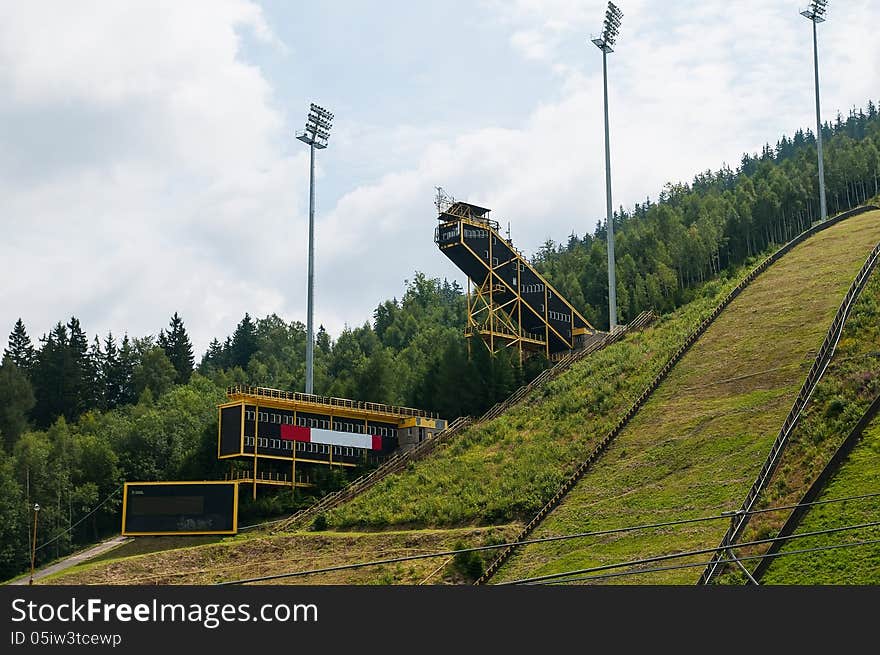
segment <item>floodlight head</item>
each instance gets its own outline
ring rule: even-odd
[[[802,11],[801,15],[816,23],[820,23],[826,20],[825,15],[827,11],[827,0],[812,0],[808,8]]]
[[[297,132],[296,138],[319,149],[327,147],[331,128],[334,115],[323,107],[311,102],[305,126],[305,130],[301,132]]]
[[[33,508],[35,512],[39,512],[40,510],[40,505],[37,503],[35,503]]]
[[[613,2],[609,2],[607,9],[601,37],[592,40],[594,44],[605,52],[613,52],[613,47],[619,32],[623,15],[622,11]]]

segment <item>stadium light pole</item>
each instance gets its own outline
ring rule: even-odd
[[[315,150],[327,148],[330,130],[334,115],[322,107],[311,103],[306,123],[305,130],[296,133],[296,138],[310,146],[310,187],[309,220],[308,264],[307,321],[306,368],[305,394],[313,394],[314,360],[314,328],[313,321],[314,299],[314,216],[315,194],[314,182]]]
[[[612,205],[608,97],[607,54],[614,52],[613,48],[621,24],[622,12],[613,2],[609,1],[602,33],[600,37],[591,39],[593,44],[602,51],[603,65],[604,95],[605,153],[606,183],[606,204],[607,216],[606,220],[609,286],[609,330],[613,331],[617,324],[616,280],[614,244],[613,210]]]
[[[33,507],[34,517],[33,537],[32,541],[31,566],[29,585],[33,585],[35,569],[35,554],[36,548],[37,526],[37,517],[40,510],[40,505],[35,503]]]
[[[800,14],[812,22],[813,35],[816,113],[817,131],[816,135],[817,145],[819,189],[821,220],[827,220],[827,211],[825,187],[821,118],[820,107],[819,73],[818,64],[817,24],[825,21],[825,15],[827,8],[827,0],[812,0],[811,5]]]

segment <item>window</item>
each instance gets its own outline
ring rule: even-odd
[[[324,419],[320,420],[320,427],[323,429],[331,429],[331,425],[329,420],[322,420]]]
[[[255,411],[251,410],[246,410],[245,412],[245,416],[246,420],[254,420],[255,418]]]
[[[269,420],[269,416],[267,412],[260,412],[259,415],[259,421],[262,422],[268,422]]]

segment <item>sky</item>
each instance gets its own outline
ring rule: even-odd
[[[312,101],[336,114],[328,148],[316,154],[316,320],[332,333],[369,321],[377,304],[400,295],[416,271],[465,283],[465,278],[433,244],[435,188],[492,210],[522,252],[533,254],[545,241],[593,231],[605,212],[602,54],[588,39],[600,32],[606,3],[592,0],[496,0],[287,2],[282,0],[88,1],[69,3],[36,1],[0,3],[0,307],[0,340],[21,316],[34,342],[57,322],[76,315],[89,335],[157,335],[175,311],[183,318],[199,359],[213,336],[222,340],[247,313],[305,322],[308,225],[308,147],[295,139]],[[690,181],[696,172],[738,164],[742,155],[814,124],[811,25],[790,0],[619,0],[624,16],[616,50],[608,58],[614,205],[627,207],[659,193],[667,182]],[[819,33],[823,119],[880,97],[880,4],[873,0],[832,1]]]

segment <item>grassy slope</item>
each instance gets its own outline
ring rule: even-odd
[[[405,525],[438,526],[503,522],[531,517],[542,506],[647,385],[695,326],[745,274],[744,269],[730,279],[708,284],[699,299],[645,331],[590,356],[534,394],[531,399],[492,421],[468,430],[427,458],[388,478],[369,491],[328,514],[329,524],[334,527]]]
[[[880,241],[880,213],[872,212],[835,226],[804,243],[763,274],[733,302],[691,350],[595,466],[535,533],[535,537],[715,514],[739,506],[755,476],[799,388],[840,301],[871,247]],[[614,536],[588,542],[560,542],[524,548],[502,570],[496,580],[546,574],[647,556],[717,545],[726,526],[721,521]],[[680,583],[695,581],[700,568],[623,578],[623,582]]]
[[[306,532],[272,536],[242,535],[211,544],[91,562],[42,580],[39,584],[211,584],[222,581],[335,566],[345,562],[359,562],[454,549],[459,543],[469,546],[487,545],[504,541],[517,533],[521,526],[513,524],[506,526],[444,530],[399,531],[362,533]],[[446,558],[432,558],[404,563],[279,580],[272,584],[419,584],[432,575],[430,582],[468,582],[459,578]]]
[[[758,507],[787,506],[798,502],[872,402],[880,393],[880,269],[876,269],[872,275],[852,311],[830,365],[815,391],[802,417],[791,436],[773,477],[759,500]],[[755,515],[740,541],[750,541],[770,537],[776,534],[790,514],[790,510]],[[737,570],[728,570],[723,577],[727,583],[743,582]],[[752,555],[766,551],[767,546],[740,550],[745,554]],[[758,563],[755,559],[747,564],[753,569]],[[865,492],[875,491],[872,486]]]
[[[874,544],[868,546],[780,557],[774,560],[762,580],[762,584],[880,584],[880,545]],[[821,494],[819,500],[846,497],[875,492],[879,490],[878,472],[880,468],[880,418],[876,418],[865,431],[860,441]],[[813,507],[803,518],[796,532],[802,533],[877,521],[880,516],[880,498],[866,499]],[[880,528],[874,527],[849,532],[812,537],[787,542],[781,552],[847,543],[865,540],[880,539]]]

